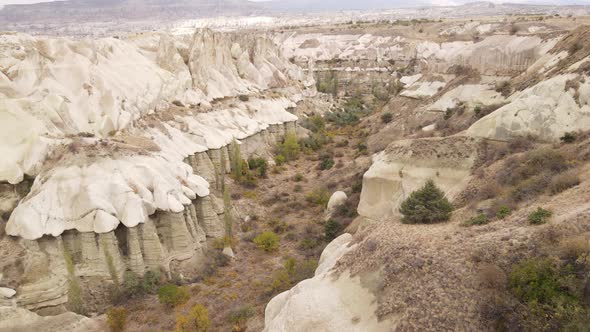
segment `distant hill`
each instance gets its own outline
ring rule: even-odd
[[[245,0],[70,0],[24,5],[6,5],[0,12],[0,23],[21,23],[88,22],[120,20],[142,20],[147,19],[164,20],[212,16],[219,15],[249,15],[257,12],[261,7],[256,3]]]

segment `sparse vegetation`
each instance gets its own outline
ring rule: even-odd
[[[324,223],[324,236],[327,241],[329,241],[333,240],[337,236],[340,231],[341,227],[339,223],[332,219],[330,219]]]
[[[512,87],[509,81],[504,81],[498,84],[497,83],[495,90],[499,93],[504,97],[509,97],[512,92]]]
[[[120,332],[124,331],[127,323],[128,312],[127,309],[120,307],[112,307],[107,310],[106,314],[107,318],[107,324],[112,332]]]
[[[176,332],[204,332],[208,329],[210,324],[208,314],[208,310],[202,305],[198,304],[191,307],[187,315],[178,315],[176,319]]]
[[[259,248],[265,251],[269,252],[278,249],[279,240],[277,236],[274,232],[269,231],[265,231],[254,238],[253,241],[256,245]]]
[[[549,189],[550,193],[554,195],[576,186],[580,184],[580,179],[578,175],[573,171],[569,171],[558,175],[552,178],[549,185]]]
[[[388,112],[386,112],[381,115],[381,121],[386,124],[392,121],[393,117],[392,113]]]
[[[478,215],[471,218],[464,223],[465,226],[469,226],[484,225],[488,223],[489,223],[489,221],[486,215],[482,213],[478,214]]]
[[[189,298],[189,294],[187,288],[183,286],[179,286],[172,284],[166,284],[158,289],[158,298],[160,302],[168,307],[173,308],[183,304],[187,302]]]
[[[326,206],[328,202],[330,197],[328,192],[326,189],[322,188],[317,188],[305,195],[306,202],[307,201],[313,204],[325,207]]]
[[[439,188],[438,189],[432,180],[428,180],[422,188],[411,193],[409,197],[401,204],[400,213],[403,215],[402,222],[407,223],[423,223],[427,224],[446,221],[449,220],[453,209],[452,206],[443,193]]]
[[[576,139],[576,138],[575,134],[570,132],[566,132],[560,139],[563,143],[573,143]]]
[[[504,205],[500,205],[496,211],[496,218],[501,220],[504,219],[511,214],[511,211],[509,207]]]
[[[528,215],[528,220],[530,224],[537,225],[546,223],[551,216],[552,216],[552,212],[548,210],[538,207],[537,210],[536,210]]]
[[[288,162],[297,159],[299,155],[300,151],[300,147],[295,134],[293,133],[287,133],[284,138],[282,143],[277,146],[277,157],[282,155],[284,162]],[[278,160],[275,156],[275,162]]]

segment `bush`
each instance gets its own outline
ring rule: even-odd
[[[161,303],[169,307],[175,307],[182,304],[186,303],[190,297],[188,291],[185,287],[180,287],[172,284],[168,284],[163,286],[158,289],[158,298]]]
[[[499,93],[504,97],[508,97],[511,94],[512,90],[512,89],[511,85],[509,81],[504,81],[496,85],[495,91]]]
[[[249,305],[244,305],[232,310],[231,310],[227,318],[228,322],[233,323],[233,331],[245,331],[245,324],[247,320],[255,314],[254,309]]]
[[[306,202],[307,201],[313,204],[326,207],[330,197],[328,192],[326,189],[322,188],[317,188],[305,195]]]
[[[181,315],[177,316],[176,321],[176,332],[206,332],[210,324],[208,316],[208,310],[202,305],[198,304],[193,306],[192,307],[187,315]]]
[[[303,121],[301,125],[305,128],[309,130],[314,133],[322,132],[325,128],[325,122],[324,118],[318,115],[314,115],[307,118]]]
[[[106,313],[107,319],[107,324],[112,332],[119,332],[124,331],[127,322],[128,312],[125,308],[119,307],[113,307],[108,309]]]
[[[334,166],[335,162],[332,158],[332,157],[328,155],[323,155],[319,165],[320,170],[326,170],[330,169]]]
[[[240,101],[245,102],[249,101],[249,96],[247,95],[239,95],[239,97],[238,97]]]
[[[452,206],[443,193],[439,188],[437,188],[432,180],[428,180],[424,186],[420,189],[411,193],[409,197],[401,204],[400,211],[403,216],[402,221],[404,223],[424,223],[428,224],[445,221],[449,220],[452,213]]]
[[[560,136],[560,140],[564,143],[573,143],[576,139],[576,138],[575,134],[568,132],[561,137]]]
[[[301,182],[304,178],[304,177],[301,173],[297,173],[293,178],[293,181],[297,182]]]
[[[547,258],[532,258],[521,262],[513,267],[509,275],[508,282],[512,293],[520,300],[526,303],[535,302],[543,304],[549,304],[560,300],[565,294],[563,294],[559,279],[559,275],[551,260]]]
[[[136,296],[142,295],[144,293],[143,284],[134,272],[130,271],[126,271],[124,274],[122,288],[123,286],[123,293],[129,298]]]
[[[279,154],[274,157],[275,164],[278,166],[280,166],[284,164],[286,160],[284,156],[281,154]]]
[[[580,178],[575,173],[571,172],[565,172],[567,173],[560,174],[554,177],[550,182],[549,187],[550,193],[554,195],[580,184]]]
[[[489,221],[485,214],[481,213],[481,214],[471,218],[464,223],[466,225],[464,226],[483,225],[489,223]]]
[[[393,117],[392,113],[388,112],[381,114],[381,118],[382,122],[386,124],[391,122],[393,118]]]
[[[278,249],[279,240],[277,236],[274,232],[269,231],[265,231],[254,238],[253,241],[256,245],[259,248],[265,251],[269,252]]]
[[[268,168],[268,162],[263,158],[251,158],[253,157],[249,158],[248,163],[249,169],[255,171],[255,174],[259,177],[266,177]]]
[[[269,295],[277,294],[287,290],[291,287],[291,282],[288,274],[286,270],[282,269],[273,273],[270,281],[268,285],[266,290]]]
[[[150,294],[155,294],[158,288],[158,286],[160,279],[160,272],[158,271],[154,271],[150,270],[145,273],[142,282],[142,286],[145,293]]]
[[[510,198],[516,202],[519,202],[533,199],[545,191],[549,182],[548,177],[543,175],[538,175],[523,181],[518,184],[510,193]]]
[[[295,160],[298,158],[300,150],[296,135],[293,133],[287,133],[284,138],[283,142],[279,145],[277,149],[278,151],[277,155],[282,155],[286,161],[290,161]]]
[[[546,210],[538,206],[537,210],[529,214],[528,217],[530,224],[537,225],[546,223],[548,219],[552,216],[552,212],[548,210]]]
[[[511,214],[511,212],[510,208],[504,205],[503,205],[499,207],[498,208],[496,212],[496,218],[500,219],[504,219]]]
[[[340,224],[332,219],[329,219],[324,225],[324,236],[327,241],[330,241],[337,237],[341,227]]]

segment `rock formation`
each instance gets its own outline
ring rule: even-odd
[[[14,198],[3,200],[2,213],[8,218],[0,244],[4,258],[11,249],[14,260],[3,260],[0,270],[5,275],[0,284],[16,291],[8,302],[31,309],[60,305],[67,302],[72,278],[82,278],[84,284],[94,279],[120,280],[127,269],[141,275],[151,269],[191,276],[205,256],[207,239],[225,235],[220,187],[221,173],[230,172],[228,146],[235,139],[244,158],[253,155],[269,157],[271,148],[289,131],[294,130],[297,117],[289,112],[306,95],[313,94],[313,82],[282,56],[272,41],[258,35],[225,34],[200,29],[191,36],[177,37],[164,34],[146,34],[126,40],[111,38],[75,41],[64,38],[41,38],[9,33],[0,35],[1,54],[0,73],[0,118],[1,124],[0,149],[6,153],[0,165],[0,181],[5,182],[1,195]]]

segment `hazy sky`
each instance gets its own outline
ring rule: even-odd
[[[536,3],[551,4],[549,3],[558,4],[590,4],[590,0],[499,0],[501,1],[496,0],[491,2],[503,3],[501,2],[524,3]],[[0,6],[8,4],[23,4],[28,3],[49,2],[54,0],[0,0]],[[457,4],[469,2],[473,2],[475,0],[428,0],[424,2],[429,2],[434,5]],[[406,1],[392,0],[391,3],[397,3],[404,2]],[[411,6],[413,1],[406,2]],[[264,1],[262,0],[250,0],[253,1]],[[320,2],[322,0],[314,0]],[[347,0],[343,0],[343,2],[347,2]],[[358,0],[354,0],[355,2]]]

